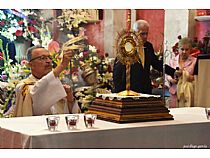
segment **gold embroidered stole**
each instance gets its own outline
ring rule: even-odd
[[[24,84],[22,88],[21,89],[21,94],[18,95],[20,95],[19,98],[18,103],[17,101],[16,106],[14,112],[14,116],[20,117],[25,116],[32,116],[33,114],[32,101],[29,91],[29,87],[30,85],[34,85],[35,81],[34,81],[30,78],[28,78],[23,81]]]

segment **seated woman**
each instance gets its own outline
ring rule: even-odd
[[[174,68],[179,70],[176,77],[174,79],[170,76],[167,76],[167,80],[170,82],[170,86],[169,91],[171,96],[170,97],[170,102],[169,107],[173,108],[176,107],[188,107],[193,106],[194,94],[194,83],[193,85],[194,78],[193,73],[197,58],[193,57],[190,55],[192,47],[192,40],[186,37],[180,40],[178,45],[179,49],[179,54],[174,58],[170,61],[169,65]]]

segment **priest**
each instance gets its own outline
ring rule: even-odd
[[[23,80],[17,85],[16,90],[16,104],[14,108],[14,116],[18,117],[27,116],[41,115],[50,114],[75,113],[80,113],[80,109],[73,96],[73,91],[69,85],[63,85],[59,79],[59,76],[63,70],[67,67],[71,58],[73,54],[71,50],[67,50],[63,52],[63,57],[61,62],[56,68],[52,70],[52,58],[48,50],[43,47],[38,45],[31,47],[27,50],[27,57],[28,63],[31,69],[31,74],[28,78]]]

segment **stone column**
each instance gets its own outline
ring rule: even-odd
[[[105,10],[104,17],[105,22],[104,23],[104,51],[109,54],[110,57],[114,57],[116,56],[114,47],[116,36],[117,38],[117,32],[122,31],[120,30],[125,29],[126,25],[126,16],[125,12],[126,10],[115,9],[113,10],[107,9],[109,10]]]
[[[194,36],[193,32],[194,26],[194,17],[193,14],[195,13],[187,9],[166,9],[165,12],[164,31],[164,50],[165,54],[164,54],[166,58],[165,62],[168,63],[170,58],[173,56],[172,51],[172,47],[177,41],[178,43],[178,38],[177,40],[178,35],[181,35],[183,37],[188,37],[192,38]]]
[[[131,10],[130,9],[126,9],[126,30],[129,31],[130,31],[131,27]]]
[[[131,30],[133,28],[133,24],[136,20],[136,11],[137,10],[133,9],[131,11]]]

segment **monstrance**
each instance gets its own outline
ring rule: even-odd
[[[142,51],[143,51],[143,43],[141,37],[134,32],[135,31],[130,31],[122,30],[119,34],[118,32],[118,36],[116,40],[115,46],[117,55],[117,59],[123,64],[126,65],[126,90],[118,93],[118,95],[123,96],[135,96],[140,95],[140,94],[130,90],[130,70],[131,64],[135,63],[136,62],[140,62],[140,58],[139,54],[144,52],[139,52]]]

